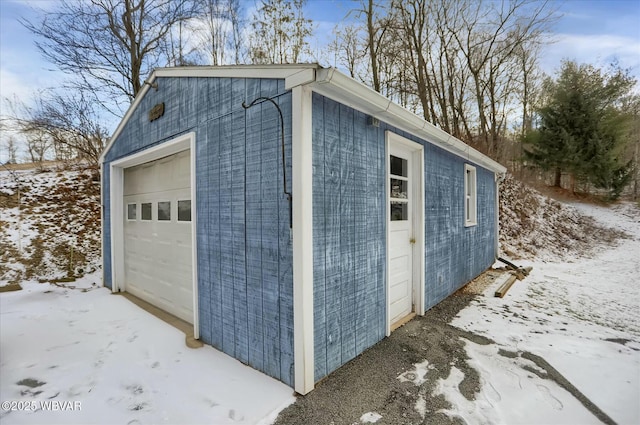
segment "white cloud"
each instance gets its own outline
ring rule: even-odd
[[[610,34],[589,35],[571,34],[555,34],[551,36],[556,41],[544,49],[541,58],[541,65],[544,71],[550,75],[559,69],[562,58],[574,60],[580,63],[587,63],[602,67],[606,66],[616,59],[623,68],[631,68],[631,73],[640,80],[640,39]]]

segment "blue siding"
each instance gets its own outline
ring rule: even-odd
[[[465,284],[492,264],[495,258],[495,191],[494,174],[477,165],[478,207],[478,226],[464,227],[464,160],[412,135],[381,122],[379,128],[368,125],[366,115],[314,93],[313,98],[313,193],[314,325],[315,379],[319,380],[384,338],[386,326],[386,195],[385,131],[389,130],[423,145],[425,158],[425,293],[426,307],[430,308]]]
[[[259,96],[275,96],[284,112],[288,183],[291,188],[291,93],[285,91],[283,80],[214,78],[157,78],[158,90],[149,90],[106,155],[103,171],[103,205],[109,205],[109,163],[193,130],[196,134],[196,186],[198,301],[201,340],[288,384],[293,386],[293,290],[291,237],[289,227],[289,205],[282,191],[279,115],[271,103],[260,104],[246,111],[241,106],[243,101],[250,101]],[[165,102],[165,115],[157,120],[149,123],[148,112],[158,102]],[[105,285],[111,286],[111,258],[108,247],[104,254]],[[104,219],[104,239],[106,246],[110,246],[110,214],[106,209]]]
[[[495,187],[494,174],[476,164],[477,184],[478,226],[464,227],[464,164],[469,162],[428,143],[425,147],[425,243],[425,308],[432,307],[488,268],[495,260],[496,253],[495,226]]]
[[[385,303],[385,283],[384,234],[385,228],[384,191],[384,130],[368,126],[366,115],[314,93],[312,118],[313,156],[313,190],[314,324],[315,380],[320,379],[347,362],[384,337]]]

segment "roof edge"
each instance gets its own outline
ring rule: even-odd
[[[348,105],[410,133],[460,157],[464,158],[499,174],[504,174],[508,170],[504,166],[460,140],[382,95],[374,90],[333,68],[323,68],[316,71],[316,80],[313,84],[313,90],[332,99]]]
[[[158,68],[153,71],[130,106],[112,135],[100,158],[100,164],[104,163],[105,157],[155,80],[162,77],[198,77],[205,78],[209,77],[258,78],[273,78],[284,79],[287,90],[299,85],[310,85],[313,91],[361,111],[410,133],[460,157],[476,163],[496,173],[505,174],[507,170],[504,166],[415,114],[370,88],[334,68],[324,68],[316,63],[303,64],[199,66]]]
[[[242,65],[207,66],[195,66],[175,67],[155,68],[145,82],[142,88],[131,104],[110,138],[108,143],[99,159],[100,164],[104,163],[105,157],[151,86],[157,78],[169,77],[180,78],[226,78],[263,78],[284,79],[287,89],[303,84],[307,84],[315,80],[316,69],[322,69],[316,62],[306,64]]]

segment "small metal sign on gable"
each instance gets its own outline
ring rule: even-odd
[[[149,121],[151,122],[158,119],[163,116],[164,112],[164,102],[157,104],[150,110],[149,115]]]

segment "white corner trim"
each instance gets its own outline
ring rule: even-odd
[[[313,390],[315,382],[314,369],[314,338],[313,271],[313,253],[312,168],[312,103],[311,90],[306,86],[297,86],[292,89],[292,149],[293,213],[293,253],[294,333],[294,390],[303,395]]]
[[[414,153],[414,157],[418,165],[417,167],[419,175],[419,186],[416,190],[416,196],[418,200],[415,206],[416,208],[415,215],[419,218],[415,225],[415,237],[418,242],[415,247],[415,255],[420,259],[417,266],[418,280],[417,286],[418,292],[416,302],[416,315],[424,315],[425,311],[425,294],[426,290],[425,273],[425,252],[426,248],[425,221],[425,167],[424,146],[420,146]]]
[[[110,194],[111,244],[110,248],[112,263],[112,292],[118,292],[122,289],[126,289],[124,279],[124,207],[123,203],[124,185],[124,169],[159,159],[186,150],[190,150],[191,184],[191,193],[192,205],[197,205],[196,195],[195,158],[195,132],[189,132],[173,139],[120,159],[110,162]],[[197,268],[197,207],[196,212],[192,217],[191,227],[192,245],[192,276],[194,311],[194,337],[199,339]]]
[[[103,178],[104,180],[103,164],[101,163],[99,164],[100,184],[100,216],[101,238],[101,245],[100,243],[102,270],[102,285],[104,288],[105,280],[104,256],[105,250],[105,240],[104,235],[106,230],[104,223],[104,212],[106,207],[105,203]]]
[[[191,225],[192,264],[193,314],[193,327],[194,339],[199,339],[199,303],[198,280],[198,266],[197,233],[197,221],[198,223],[196,188],[197,181],[196,176],[196,159],[195,132],[188,133],[190,154],[190,183],[192,212],[193,210]]]
[[[109,247],[111,255],[112,292],[119,292],[121,286],[124,287],[124,236],[123,238],[124,229],[123,225],[124,215],[123,195],[124,191],[124,181],[123,168],[115,166],[112,162],[110,166],[109,180],[110,178],[110,203],[109,207],[110,217],[110,224],[111,246]]]
[[[494,178],[495,183],[494,187],[496,192],[495,195],[495,257],[495,261],[500,255],[500,236],[499,238],[500,230],[500,219],[499,221],[500,213],[500,186],[505,178],[504,174],[500,175],[496,174]]]

